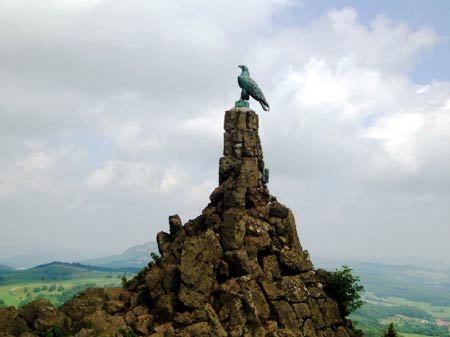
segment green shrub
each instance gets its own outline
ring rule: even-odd
[[[390,323],[390,324],[387,331],[384,332],[384,337],[396,337],[398,336],[393,323]]]
[[[161,263],[161,256],[153,252],[151,252],[150,255],[153,261],[153,263],[155,263],[158,267]]]
[[[343,266],[342,269],[338,269],[330,275],[325,286],[325,290],[329,296],[333,298],[337,301],[341,314],[345,317],[349,315],[364,304],[364,303],[361,299],[360,293],[364,291],[364,287],[359,284],[360,278],[352,274],[352,269],[347,266]]]
[[[124,274],[121,279],[122,288],[127,288],[129,284],[129,281],[128,281],[126,276]]]
[[[62,329],[61,328],[57,326],[52,326],[47,332],[45,336],[46,337],[62,337],[63,335]]]

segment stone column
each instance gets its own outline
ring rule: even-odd
[[[224,209],[231,208],[248,208],[268,202],[269,193],[266,184],[263,179],[264,164],[261,144],[258,132],[259,123],[257,114],[249,108],[233,108],[225,113],[224,127],[225,131],[224,136],[224,144],[223,157],[221,157],[219,165],[219,182],[220,186],[223,190],[223,205]]]

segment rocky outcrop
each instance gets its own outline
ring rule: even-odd
[[[19,311],[7,309],[7,325],[0,319],[0,330],[14,336],[29,332],[42,336],[51,329],[60,329],[65,335],[84,336],[125,336],[182,337],[216,336],[223,337],[303,336],[312,337],[351,337],[360,335],[340,313],[336,302],[325,293],[322,279],[313,268],[308,252],[301,247],[294,218],[290,209],[281,204],[271,195],[263,178],[264,166],[263,155],[258,130],[258,115],[248,108],[235,108],[225,113],[223,157],[219,160],[219,186],[212,192],[209,203],[200,216],[183,224],[177,215],[169,217],[169,233],[161,232],[156,236],[161,258],[151,263],[126,285],[126,289],[90,289],[65,304],[58,311],[45,301],[30,304]]]

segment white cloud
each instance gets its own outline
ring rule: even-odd
[[[415,153],[418,132],[424,123],[425,115],[418,113],[412,113],[408,114],[396,114],[392,116],[386,117],[377,122],[375,126],[369,131],[369,136],[382,141],[385,148],[386,153],[390,156],[393,161],[397,161],[404,166],[406,173],[410,170],[414,172],[418,170],[420,164]]]
[[[43,193],[51,193],[58,188],[65,188],[72,177],[68,177],[67,181],[62,183],[59,181],[61,172],[70,172],[71,168],[80,164],[86,157],[86,153],[83,148],[72,146],[60,146],[54,149],[35,148],[35,145],[31,145],[31,149],[24,155],[14,157],[10,160],[0,160],[0,167],[2,171],[0,175],[0,200],[8,201],[13,199],[18,202],[29,194],[34,192]]]
[[[100,188],[112,182],[116,174],[114,170],[115,163],[110,161],[106,163],[105,167],[97,169],[87,178],[87,182],[90,187],[95,188]]]
[[[414,28],[381,15],[364,25],[353,8],[330,10],[306,24],[300,21],[288,26],[277,25],[274,17],[292,9],[290,1],[172,2],[71,1],[49,2],[0,2],[1,9],[0,88],[0,223],[21,224],[25,237],[29,226],[38,226],[43,233],[54,233],[56,224],[64,227],[65,233],[44,236],[56,245],[66,235],[71,235],[74,248],[86,237],[82,234],[89,230],[93,241],[108,230],[109,240],[89,246],[92,253],[104,254],[108,250],[118,250],[153,238],[156,232],[166,228],[166,216],[178,211],[184,219],[200,212],[217,180],[217,163],[222,150],[222,113],[240,97],[236,81],[238,64],[247,63],[253,76],[262,87],[272,107],[271,112],[260,114],[261,135],[267,165],[271,168],[271,190],[298,214],[303,244],[314,253],[350,256],[356,249],[365,257],[380,256],[374,237],[385,242],[385,259],[394,254],[399,255],[425,236],[423,224],[436,228],[438,246],[450,234],[444,225],[450,216],[440,205],[449,202],[450,82],[432,82],[419,85],[409,78],[419,57],[443,40],[431,27]],[[1,235],[9,238],[4,249],[14,250],[22,244],[5,228]],[[35,211],[28,218],[19,210],[25,207]],[[349,232],[356,236],[354,241],[345,240]],[[38,245],[30,235],[27,242],[31,245]],[[410,238],[403,233],[412,227]],[[336,239],[346,243],[336,245]]]
[[[86,181],[89,187],[95,189],[95,190],[109,188],[142,189],[144,186],[148,189],[157,185],[155,180],[157,172],[154,164],[147,162],[109,160],[103,167],[95,169],[88,177]],[[163,178],[164,181],[167,178]]]

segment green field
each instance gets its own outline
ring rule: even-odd
[[[450,337],[449,328],[437,326],[436,319],[440,319],[445,321],[449,321],[450,307],[444,306],[434,306],[428,303],[408,300],[401,298],[388,297],[384,298],[377,296],[372,293],[366,293],[364,299],[366,300],[366,304],[354,313],[351,318],[359,323],[358,327],[362,329],[367,337],[382,336],[384,331],[391,322],[394,324],[399,334],[406,337],[413,336],[433,336]]]
[[[133,273],[128,272],[108,270],[101,268],[76,264],[58,263],[52,263],[25,270],[8,272],[0,274],[0,306],[10,306],[19,307],[36,299],[43,298],[50,300],[54,305],[59,306],[86,288],[99,287],[120,287],[122,282],[122,277],[125,276],[129,278],[133,276]]]
[[[414,301],[412,301],[402,298],[390,297],[386,299],[391,303],[395,305],[408,305],[416,307],[425,311],[429,313],[435,317],[435,318],[447,321],[450,321],[450,306],[439,306],[431,305],[430,303]]]
[[[6,306],[12,306],[17,307],[38,298],[45,298],[49,300],[57,306],[61,305],[66,300],[85,288],[94,287],[120,287],[121,283],[121,279],[101,278],[89,278],[85,279],[81,279],[49,283],[44,282],[22,283],[0,286],[0,297]],[[41,289],[37,292],[33,291],[36,289]],[[50,290],[54,286],[55,290]]]

